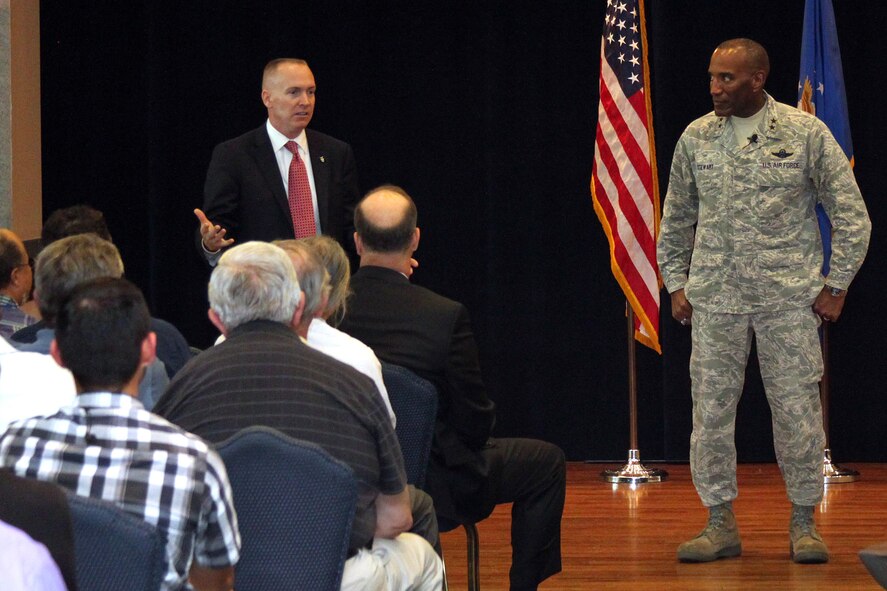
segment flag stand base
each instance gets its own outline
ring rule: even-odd
[[[654,469],[649,469],[643,466],[639,459],[639,450],[631,448],[628,452],[628,463],[618,470],[604,470],[601,474],[601,479],[607,482],[636,484],[650,482],[660,482],[668,479],[668,475],[667,471]]]
[[[840,467],[832,462],[830,448],[825,448],[824,453],[823,466],[822,470],[825,484],[834,484],[854,482],[858,480],[860,476],[859,472],[855,470]]]

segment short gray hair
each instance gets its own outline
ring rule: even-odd
[[[333,326],[338,326],[345,316],[347,299],[350,293],[350,262],[347,255],[341,245],[331,237],[322,234],[298,240],[307,244],[321,260],[329,274],[330,293],[325,314],[328,318],[328,322]]]
[[[119,252],[114,244],[93,234],[80,234],[57,240],[42,250],[37,259],[35,269],[35,286],[40,311],[47,324],[52,326],[64,300],[80,285],[91,280],[106,277],[119,278],[123,276],[124,268]]]
[[[245,323],[255,320],[266,320],[289,324],[300,301],[301,293],[298,279],[289,257],[281,248],[265,242],[252,241],[228,249],[221,257],[211,275],[208,290],[210,306],[227,329],[231,330]]]
[[[310,246],[301,241],[292,239],[276,241],[273,244],[281,248],[289,255],[296,272],[302,290],[305,295],[305,307],[303,313],[303,318],[311,318],[323,312],[324,299],[330,294],[330,277],[323,263]]]

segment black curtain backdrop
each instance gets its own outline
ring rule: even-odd
[[[143,288],[155,315],[176,323],[194,346],[207,346],[216,335],[206,318],[207,267],[193,250],[194,208],[202,204],[202,184],[213,146],[265,122],[259,95],[262,66],[279,56],[303,57],[311,64],[320,90],[312,127],[352,143],[364,191],[386,181],[402,185],[416,198],[423,235],[415,281],[466,304],[471,310],[488,388],[498,407],[497,435],[538,437],[558,443],[571,459],[623,461],[628,447],[627,359],[623,297],[609,269],[608,243],[594,214],[589,189],[597,111],[600,38],[605,2],[343,2],[255,1],[181,2],[134,0],[123,3],[45,0],[41,4],[41,32],[44,212],[84,202],[104,211],[126,264],[127,276]],[[868,259],[851,289],[844,315],[832,332],[831,444],[837,461],[884,461],[887,402],[882,388],[887,372],[880,351],[879,288],[885,281],[880,230],[885,213],[879,176],[887,167],[887,154],[882,152],[884,77],[878,74],[887,5],[835,0],[859,182],[875,227]],[[657,153],[663,197],[674,144],[687,123],[711,109],[706,72],[711,51],[723,39],[746,35],[766,45],[774,67],[766,88],[780,101],[795,103],[804,0],[725,2],[647,0],[647,19]],[[673,322],[663,293],[662,356],[638,346],[640,443],[643,460],[687,460],[690,428],[689,331]],[[751,362],[736,431],[740,461],[773,460],[770,418],[756,364]]]

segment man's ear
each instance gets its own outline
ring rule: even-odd
[[[217,313],[210,307],[208,310],[208,317],[211,322],[220,332],[223,335],[227,338],[227,328],[225,327]]]
[[[50,344],[50,355],[57,364],[61,367],[66,368],[59,348],[56,339],[53,339]]]
[[[414,253],[418,248],[420,240],[420,231],[419,227],[416,227],[411,241],[411,249]]]
[[[354,232],[353,237],[357,254],[361,257],[364,253],[364,249],[361,238],[357,232]]]
[[[270,95],[269,91],[263,88],[261,94],[261,98],[263,103],[266,107],[266,108],[271,106],[270,103]]]
[[[765,74],[763,70],[757,70],[752,76],[753,81],[755,90],[759,90],[763,89],[765,82],[766,78]]]
[[[291,322],[291,327],[294,329],[298,329],[301,321],[305,306],[305,296],[304,291],[300,291],[300,299],[299,303],[294,311],[293,316]]]
[[[140,366],[145,367],[154,362],[156,358],[156,342],[157,338],[155,332],[149,332],[141,344]]]

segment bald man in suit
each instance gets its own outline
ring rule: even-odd
[[[414,253],[418,247],[420,235],[415,204],[402,188],[388,185],[372,190],[355,208],[355,241],[361,264],[351,281],[352,294],[340,329],[370,346],[382,361],[408,368],[434,384],[440,397],[425,488],[432,498],[438,515],[450,521],[478,521],[488,516],[497,504],[512,503],[512,562],[510,576],[510,591],[535,591],[540,583],[561,570],[560,524],[565,498],[565,461],[563,452],[553,444],[533,439],[492,437],[496,407],[486,394],[471,324],[466,306],[410,282]]]

